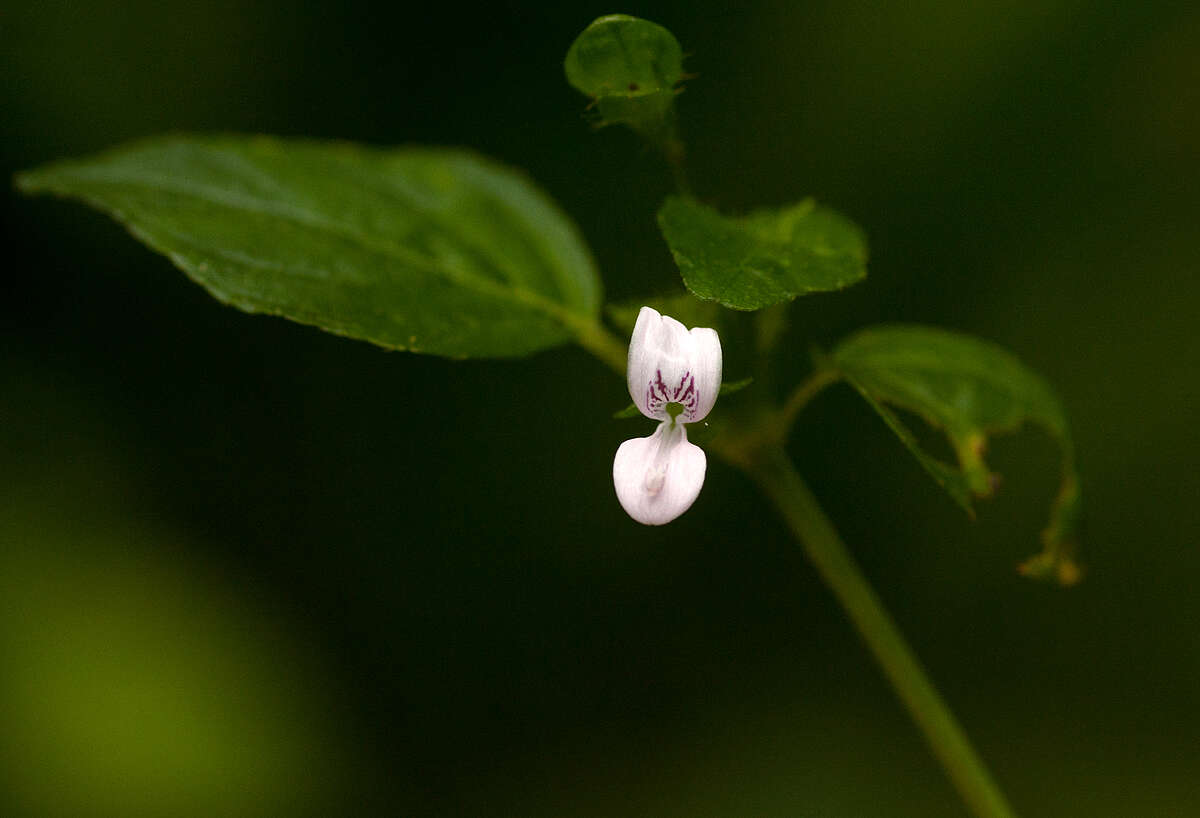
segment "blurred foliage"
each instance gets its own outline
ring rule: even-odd
[[[539,354],[527,362],[449,362],[377,349],[225,309],[101,216],[9,194],[3,201],[6,246],[16,257],[3,281],[2,452],[9,490],[0,525],[25,541],[4,554],[46,554],[68,589],[108,575],[105,594],[77,595],[80,605],[26,632],[95,642],[77,623],[111,608],[112,634],[138,634],[135,612],[149,607],[196,636],[225,633],[265,595],[284,606],[278,628],[313,646],[330,674],[298,667],[290,681],[336,700],[355,775],[367,779],[346,798],[355,814],[622,815],[961,815],[952,792],[793,543],[738,474],[712,467],[703,500],[671,528],[646,532],[622,517],[609,483],[612,453],[628,431],[609,415],[627,399],[625,385],[576,350]],[[878,3],[651,4],[636,10],[676,32],[697,76],[675,102],[698,197],[727,213],[813,194],[861,223],[872,244],[871,277],[847,291],[797,300],[784,343],[786,384],[808,371],[808,343],[830,344],[869,322],[914,321],[959,329],[1003,344],[1057,388],[1071,418],[1088,509],[1081,536],[1088,576],[1068,592],[1023,581],[1012,569],[1043,517],[1060,465],[1053,441],[1035,432],[995,441],[988,464],[1007,479],[970,524],[849,389],[835,387],[808,407],[791,445],[801,467],[1023,816],[1183,815],[1199,812],[1200,645],[1197,641],[1200,508],[1195,502],[1200,356],[1198,332],[1200,187],[1200,14],[1170,2]],[[85,4],[15,0],[0,27],[0,94],[5,172],[166,130],[259,131],[375,142],[465,145],[529,170],[577,222],[594,248],[613,301],[678,288],[678,275],[653,220],[671,175],[629,132],[589,130],[560,70],[564,49],[592,16],[612,10],[500,4],[476,9],[212,0],[172,8],[139,0]],[[154,713],[180,714],[191,697],[222,717],[208,729],[179,714],[123,757],[169,759],[189,787],[216,774],[208,751],[173,749],[189,730],[204,748],[221,748],[247,713],[268,716],[276,749],[227,801],[287,812],[278,780],[306,784],[302,755],[332,719],[294,715],[304,696],[274,711],[248,681],[241,706],[211,701],[219,686],[157,636],[163,659],[121,671],[145,690],[147,673],[181,685]],[[53,757],[5,753],[3,791],[34,794],[68,761],[66,746]],[[113,537],[140,543],[131,576],[163,577],[164,593],[127,600]],[[263,639],[214,638],[213,663],[277,678],[241,659],[272,631],[250,628]],[[123,700],[83,677],[79,691],[107,704],[88,729],[114,721]],[[226,612],[208,621],[190,604],[215,582],[228,593]],[[95,768],[98,789],[141,764],[116,757]],[[71,668],[51,642],[20,654]],[[5,692],[5,724],[34,711]],[[89,537],[67,537],[67,519],[88,520]]]
[[[0,803],[4,815],[91,816],[317,815],[341,802],[350,788],[348,745],[340,723],[345,707],[329,689],[330,675],[298,630],[302,622],[267,590],[239,580],[229,566],[218,566],[188,534],[171,530],[129,500],[120,457],[72,434],[73,408],[35,379],[26,379],[17,394],[61,425],[51,433],[72,440],[74,463],[28,459],[30,442],[6,430],[7,466],[0,493],[0,653],[6,669],[0,680],[0,767],[5,785]],[[45,438],[28,408],[7,414],[43,455],[62,443]]]

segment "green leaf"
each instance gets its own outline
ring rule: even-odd
[[[652,22],[627,15],[617,14],[597,18],[572,43],[565,58],[564,67],[568,82],[579,91],[593,99],[601,124],[624,123],[656,142],[669,143],[674,139],[674,120],[673,103],[676,86],[683,76],[681,47],[674,35],[665,28]]]
[[[658,212],[658,222],[688,289],[700,299],[712,300],[732,309],[756,310],[809,293],[843,289],[866,276],[867,244],[862,230],[846,218],[810,199],[778,210],[759,210],[739,218],[727,217],[689,198],[669,197]]]
[[[671,93],[682,77],[682,50],[678,41],[670,31],[655,23],[627,15],[615,14],[601,17],[592,22],[572,43],[565,58],[564,67],[568,82],[579,91],[593,99],[612,96],[629,98],[664,92]]]
[[[17,176],[21,190],[77,198],[114,216],[145,244],[162,253],[219,300],[249,312],[276,315],[385,347],[457,357],[502,357],[522,355],[571,340],[577,327],[594,324],[600,306],[600,287],[593,260],[573,223],[523,174],[467,151],[424,148],[381,149],[345,143],[234,136],[172,136],[129,144],[91,158],[54,163]]]
[[[744,389],[752,384],[754,380],[753,376],[749,376],[735,381],[724,381],[719,388],[718,395],[721,396],[734,394]]]
[[[623,420],[624,419],[630,419],[642,416],[640,411],[636,405],[631,402],[627,406],[613,414],[613,419]]]
[[[923,467],[970,516],[974,517],[971,488],[965,475],[959,468],[947,464],[924,451],[913,432],[905,425],[898,415],[885,405],[877,400],[866,390],[859,388],[859,392],[876,411]],[[858,388],[857,383],[851,382]]]
[[[982,459],[991,434],[1014,431],[1026,423],[1038,425],[1055,437],[1063,451],[1063,479],[1049,522],[1042,535],[1044,551],[1021,566],[1024,573],[1036,576],[1055,576],[1066,585],[1078,579],[1080,571],[1074,561],[1073,528],[1078,514],[1080,495],[1069,428],[1062,406],[1047,383],[1004,349],[983,340],[940,329],[911,325],[886,325],[862,330],[837,346],[826,365],[833,366],[866,398],[936,480],[970,512],[972,498],[992,495],[996,482]],[[889,405],[912,412],[946,434],[956,454],[957,466],[948,465],[925,453]]]

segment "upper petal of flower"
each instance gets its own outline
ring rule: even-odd
[[[613,465],[614,486],[621,505],[633,519],[647,525],[660,525],[670,522],[685,512],[697,498],[704,481],[706,469],[706,457],[703,450],[687,441],[686,426],[665,420],[651,437],[627,440],[618,448]]]
[[[717,332],[710,328],[693,328],[689,334],[691,345],[691,370],[694,380],[697,397],[692,418],[687,418],[686,423],[702,420],[711,410],[719,393],[722,380],[722,349]]]
[[[665,409],[668,403],[677,403],[685,408],[679,420],[686,423],[703,419],[713,407],[721,381],[722,357],[720,342],[715,329],[697,328],[690,331],[680,322],[649,307],[642,307],[630,341],[627,375],[630,394],[640,411],[648,417],[662,420],[670,418]]]

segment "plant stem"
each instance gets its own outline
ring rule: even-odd
[[[840,538],[832,524],[780,445],[793,419],[812,397],[839,378],[835,370],[819,369],[793,391],[773,420],[764,419],[759,431],[744,437],[716,438],[711,445],[717,454],[747,472],[768,496],[850,618],[966,804],[977,818],[1016,818],[1012,810],[971,743]],[[599,322],[573,324],[579,344],[623,376],[626,364],[626,346]]]
[[[625,376],[628,359],[627,346],[597,320],[588,322],[574,321],[570,325],[576,336],[576,341],[587,351],[611,368],[621,377]]]
[[[749,457],[730,457],[736,464],[745,469],[769,497],[851,619],[967,805],[978,818],[1014,818],[1012,810],[950,710],[928,678],[923,668],[812,494],[781,447],[768,444]]]
[[[754,357],[752,367],[753,375],[761,393],[772,394],[775,390],[775,383],[773,361],[773,352],[787,329],[790,303],[785,302],[759,310],[754,316]]]
[[[691,197],[692,193],[684,162],[682,143],[677,141],[666,148],[667,159],[676,187],[676,191],[680,196]]]
[[[779,421],[779,428],[784,435],[789,429],[800,411],[820,392],[826,387],[836,382],[840,377],[840,373],[828,368],[822,367],[817,369],[804,381],[795,387],[788,397],[778,415]]]

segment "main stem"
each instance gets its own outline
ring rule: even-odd
[[[722,446],[718,436],[712,447],[731,463],[745,470],[770,498],[820,574],[851,619],[966,804],[978,818],[1016,818],[1013,811],[948,706],[937,691],[897,627],[853,559],[832,524],[782,448],[776,442],[745,446],[750,438],[742,437],[740,445]],[[625,374],[625,346],[598,322],[585,322],[574,326],[580,344],[619,374]],[[830,373],[817,373],[791,395],[779,416],[771,421],[776,439],[782,439],[795,416],[811,397],[837,378]]]
[[[773,444],[738,462],[768,495],[818,571],[842,605],[968,806],[978,818],[1014,818],[1014,813],[949,708],[930,681],[920,663],[855,562],[829,520],[783,450]]]

